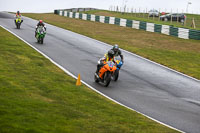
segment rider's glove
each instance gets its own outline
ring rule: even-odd
[[[104,63],[103,59],[102,61],[101,59],[100,64],[103,65]]]

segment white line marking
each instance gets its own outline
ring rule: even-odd
[[[82,80],[81,81],[82,83],[86,85],[86,86],[90,88],[94,91],[105,97],[114,102],[122,106],[127,108],[140,114],[147,117],[148,118],[152,120],[165,126],[180,132],[184,133],[186,133],[178,129],[164,123],[151,117],[144,114],[129,107],[111,98],[97,90],[93,87],[88,84]],[[76,79],[77,79],[77,77],[63,67],[57,63],[49,57],[36,48],[26,41],[13,32],[1,25],[0,25],[2,28],[8,31],[14,35],[27,44],[41,54],[49,60],[54,64],[64,71],[66,73]]]

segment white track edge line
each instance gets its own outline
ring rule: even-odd
[[[136,112],[139,114],[140,114],[152,120],[165,126],[180,132],[184,133],[186,133],[178,129],[164,123],[151,117],[144,114],[129,107],[113,99],[108,96],[97,90],[93,87],[86,83],[85,81],[81,80],[82,83],[86,85],[86,86],[90,88],[94,91],[105,97],[110,100],[124,107],[126,107],[126,108]],[[26,41],[13,32],[1,25],[0,25],[2,28],[8,31],[12,34],[14,35],[27,44],[42,55],[49,60],[54,64],[64,71],[66,73],[76,79],[77,79],[77,77],[63,67],[57,63],[49,57],[36,48]]]

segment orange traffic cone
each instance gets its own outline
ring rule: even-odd
[[[78,74],[78,78],[76,82],[76,86],[80,86],[81,84],[80,74]]]

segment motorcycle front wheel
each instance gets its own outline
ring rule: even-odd
[[[17,29],[20,29],[20,23],[18,21],[17,23],[16,26],[17,24]]]
[[[94,75],[94,80],[97,84],[99,81],[99,80],[95,74]]]
[[[37,38],[37,42],[40,43],[40,38]]]
[[[106,73],[105,71],[104,78],[104,82],[103,83],[106,88],[110,83],[111,79],[111,74],[108,70]]]
[[[43,44],[43,42],[44,38],[41,38],[41,44]]]

